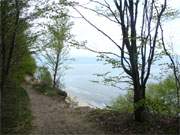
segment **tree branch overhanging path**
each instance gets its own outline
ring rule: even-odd
[[[74,10],[90,25],[110,40],[118,48],[120,53],[115,55],[120,56],[119,60],[121,61],[121,65],[124,71],[131,79],[133,83],[134,101],[134,113],[136,121],[143,121],[144,119],[145,103],[144,105],[145,96],[146,84],[149,78],[151,71],[151,67],[153,63],[154,58],[158,39],[161,20],[165,11],[167,7],[167,0],[163,0],[163,1],[159,3],[154,0],[147,0],[143,1],[137,0],[114,0],[114,8],[110,5],[113,4],[104,0],[102,2],[91,0],[90,4],[91,3],[95,4],[104,8],[106,12],[105,13],[88,7],[85,5],[73,4],[71,5]],[[119,31],[119,35],[122,39],[121,43],[117,43],[110,35],[106,33],[100,28],[94,24],[94,23],[87,19],[79,9],[80,8],[84,9],[95,13],[102,17],[104,17],[109,20],[117,24],[122,29]],[[106,52],[98,52],[103,54],[112,53],[108,51]],[[89,47],[89,50],[93,51],[99,53],[95,50],[91,50]]]

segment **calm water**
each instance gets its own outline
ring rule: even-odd
[[[97,80],[97,77],[94,75],[92,74],[99,73],[104,73],[110,71],[112,71],[111,67],[107,65],[103,65],[102,63],[96,61],[96,58],[78,58],[80,59],[76,59],[76,61],[71,63],[70,66],[73,68],[66,71],[64,79],[65,87],[66,85],[66,90],[71,97],[75,97],[78,102],[79,100],[81,106],[82,105],[88,105],[96,107],[103,107],[108,104],[114,99],[118,96],[126,92],[117,88],[109,86],[106,86],[102,84],[97,83],[93,83],[92,80]]]
[[[111,103],[114,99],[120,95],[125,94],[128,86],[127,84],[121,84],[119,85],[120,87],[125,89],[126,90],[121,90],[117,88],[101,84],[91,82],[93,81],[91,80],[97,80],[97,77],[92,74],[101,73],[105,73],[111,71],[115,75],[116,75],[123,71],[120,69],[112,69],[110,65],[104,65],[103,62],[98,62],[96,61],[97,57],[75,57],[76,60],[71,62],[66,63],[66,65],[70,66],[72,68],[66,71],[65,70],[65,75],[63,79],[65,86],[65,91],[67,91],[68,95],[73,98],[81,104],[79,105],[83,105],[87,106],[87,105],[95,107],[101,107],[101,108]],[[165,63],[169,63],[169,59],[167,58],[162,58],[161,60],[157,61],[155,65],[152,66],[151,74],[150,78],[148,82],[157,82],[161,79],[165,78],[172,71],[173,70],[169,69],[166,71],[164,71],[165,68],[161,66],[160,68],[159,64]],[[38,65],[43,66],[42,65],[41,61],[38,61]]]
[[[70,97],[74,97],[76,101],[77,101],[82,105],[87,105],[101,108],[111,103],[113,99],[114,99],[120,95],[124,94],[127,92],[125,90],[121,90],[117,88],[109,86],[106,86],[102,84],[96,83],[94,83],[90,80],[97,80],[97,77],[92,74],[99,73],[104,73],[109,71],[113,71],[115,74],[119,73],[121,73],[117,70],[112,69],[110,65],[105,65],[101,62],[97,62],[95,58],[77,58],[75,62],[68,63],[72,68],[66,71],[64,77],[65,89]],[[150,82],[152,82],[157,81],[157,77],[162,77],[166,75],[159,73],[162,71],[158,65],[159,64],[155,64],[152,68],[151,77]],[[121,87],[124,88],[128,86],[127,84],[120,84]]]

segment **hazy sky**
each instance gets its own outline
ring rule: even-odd
[[[76,36],[76,39],[80,41],[87,40],[87,45],[88,47],[104,51],[110,50],[118,53],[118,49],[116,49],[115,45],[99,32],[82,19],[71,19],[74,21],[74,25],[72,31]],[[121,34],[120,36],[121,31],[120,27],[117,26],[113,23],[109,21],[108,20],[98,16],[91,12],[87,10],[79,9],[91,22],[95,24],[102,29],[113,38],[116,42],[121,43]],[[180,17],[176,19],[171,21],[166,22],[164,26],[165,36],[166,42],[171,42],[175,45],[173,47],[175,52],[180,55],[180,43],[179,45],[180,38]],[[73,56],[94,56],[96,55],[88,51],[82,50],[72,49],[71,54]],[[180,10],[180,1],[178,0],[169,0],[167,1],[172,1],[167,4],[179,10]],[[78,16],[79,15],[75,12],[77,11],[71,9],[70,11],[74,16]],[[84,4],[88,2],[88,0],[75,0],[77,1]]]

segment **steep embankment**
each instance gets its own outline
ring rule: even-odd
[[[85,118],[84,111],[87,112],[89,109],[87,107],[76,109],[69,107],[68,104],[59,98],[55,97],[49,97],[41,94],[33,89],[30,85],[26,85],[25,87],[30,98],[31,103],[31,107],[34,118],[33,121],[33,131],[32,129],[31,135],[50,135],[77,134],[82,134],[103,135],[104,133],[98,129],[91,123],[87,122]]]

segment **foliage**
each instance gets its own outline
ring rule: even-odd
[[[28,55],[23,57],[21,63],[22,61],[21,66],[20,70],[21,69],[23,69],[25,74],[28,74],[33,75],[35,73],[36,69],[36,62],[34,58],[29,54],[30,55],[26,54]]]
[[[36,75],[37,79],[41,82],[39,83],[34,85],[34,88],[38,91],[45,95],[51,96],[55,96],[60,95],[64,97],[68,96],[67,95],[67,93],[66,92],[61,90],[57,88],[52,87],[52,80],[51,75],[47,68],[45,67],[39,67],[37,70],[36,74],[37,76]]]
[[[35,1],[33,2],[37,4],[34,8],[38,17],[37,20],[32,22],[32,27],[31,34],[32,34],[36,35],[37,39],[32,48],[36,52],[36,57],[40,60],[43,65],[46,65],[52,74],[53,83],[53,87],[63,87],[63,81],[64,71],[68,69],[69,67],[63,63],[68,60],[73,60],[68,57],[70,43],[71,45],[74,40],[73,41],[73,36],[70,32],[71,27],[73,24],[70,20],[70,16],[68,15],[69,11],[69,9],[65,6],[67,6],[71,3],[66,0],[62,0],[54,1],[54,0],[46,2],[40,0],[39,2]]]
[[[52,86],[52,78],[50,73],[46,67],[38,67],[37,70],[36,75],[37,73],[37,79],[41,81],[40,82],[44,84],[44,85],[51,86]]]
[[[76,6],[72,5],[73,9],[78,12],[81,17],[88,23],[112,42],[119,52],[108,50],[104,51],[93,50],[102,56],[100,57],[106,60],[104,61],[114,65],[113,68],[120,68],[121,67],[126,74],[127,78],[132,82],[134,98],[134,105],[141,101],[145,99],[146,85],[151,73],[151,68],[154,61],[157,53],[157,49],[158,45],[159,35],[158,31],[159,31],[162,19],[164,14],[167,7],[167,0],[163,0],[162,2],[151,0],[142,1],[136,0],[135,1],[131,0],[114,0],[114,5],[107,1],[100,2],[93,0],[88,3],[89,4],[83,5],[76,5],[84,9],[89,10],[114,23],[114,26],[119,26],[120,32],[121,42],[114,40],[111,34],[106,33],[102,28],[92,21],[85,17],[81,11]],[[134,107],[134,112],[136,121],[143,121],[143,112],[145,108],[145,104],[141,104],[141,105]],[[103,10],[97,10],[87,6],[90,4],[95,4]],[[111,80],[107,79],[105,81],[109,82]],[[141,20],[139,24],[139,20]],[[118,81],[114,81],[115,83]]]
[[[48,69],[49,68],[53,75],[53,87],[57,87],[61,86],[58,84],[62,84],[62,78],[64,70],[68,69],[66,65],[64,65],[64,62],[71,59],[68,58],[69,47],[69,43],[72,37],[71,33],[70,35],[70,30],[72,25],[73,24],[69,22],[69,17],[65,14],[67,14],[66,11],[62,11],[62,14],[64,14],[60,17],[52,17],[50,23],[45,24],[45,27],[47,27],[47,31],[45,28],[44,31],[46,31],[43,38],[48,40],[43,41],[42,44],[44,44],[44,49],[43,47],[42,51],[44,54],[43,56],[45,59],[43,63],[47,65]]]
[[[1,24],[0,22],[1,30],[1,39],[0,52],[1,50],[0,57],[1,80],[1,84],[2,108],[2,130],[4,134],[25,134],[31,126],[31,122],[32,118],[30,108],[29,98],[26,92],[20,85],[26,74],[33,74],[35,70],[36,66],[35,60],[33,58],[29,49],[30,43],[31,38],[29,36],[27,32],[30,26],[28,21],[26,17],[27,17],[26,13],[28,6],[28,0],[1,0],[1,5],[0,9],[1,15]]]
[[[120,95],[119,97],[112,101],[111,105],[106,108],[109,108],[111,110],[122,112],[133,112],[133,96],[131,91],[130,91],[125,95]]]
[[[159,120],[154,119],[150,119],[150,121],[146,121],[142,123],[141,123],[134,121],[133,114],[128,112],[120,112],[116,110],[111,110],[107,108],[105,109],[95,109],[89,112],[89,113],[87,116],[87,120],[88,120],[95,123],[97,127],[102,129],[107,134],[149,134],[147,135],[156,134],[176,134],[177,128],[176,120],[172,118],[166,118],[168,117],[157,119]]]
[[[30,105],[30,101],[28,96],[26,92],[19,84],[9,81],[8,80],[8,84],[5,86],[5,90],[3,94],[2,101],[2,123],[2,133],[5,134],[27,134],[27,132],[31,129],[32,113],[31,115]]]
[[[12,65],[13,60],[13,56],[15,52],[16,49],[23,45],[27,46],[26,38],[27,36],[25,33],[29,26],[26,19],[25,20],[25,16],[21,16],[21,12],[27,8],[28,6],[28,1],[26,0],[19,0],[11,1],[13,0],[8,1],[2,0],[1,3],[1,20],[2,20],[0,25],[2,26],[1,33],[1,41],[2,39],[1,46],[3,48],[0,48],[1,50],[2,55],[1,56],[2,62],[3,60],[2,69],[7,73],[5,74],[9,74],[9,71]],[[18,55],[19,53],[21,54],[23,53],[19,52],[15,55]],[[21,51],[20,49],[19,51]]]
[[[53,88],[53,87],[44,83],[38,83],[40,84],[35,84],[34,87],[36,90],[45,95],[53,97],[51,96],[61,96],[64,100],[67,96],[67,93],[66,92],[61,90],[57,88]]]
[[[34,58],[32,56],[30,49],[29,49],[33,42],[30,36],[29,34],[28,36],[27,30],[28,30],[30,26],[28,22],[25,21],[25,19],[20,19],[19,22],[19,26],[22,26],[17,28],[19,29],[18,30],[16,36],[16,41],[15,39],[16,45],[13,52],[11,65],[10,65],[12,69],[11,74],[16,81],[21,81],[25,78],[24,77],[26,74],[33,75],[36,69],[36,62]]]
[[[144,105],[145,104],[146,104],[146,108],[148,112],[153,114],[155,116],[167,116],[172,117],[176,116],[177,111],[178,107],[177,109],[176,87],[174,77],[171,75],[170,74],[167,78],[158,83],[150,84],[147,87],[147,91],[145,103],[143,100]],[[130,114],[133,110],[133,96],[132,91],[129,91],[126,95],[122,96],[120,96],[115,100],[112,103],[108,108],[108,109],[123,112],[130,112]]]
[[[173,76],[171,75],[169,75],[166,79],[156,84],[152,84],[148,85],[147,94],[147,101],[149,109],[149,110],[155,112],[153,113],[169,116],[175,116],[177,112],[178,107],[177,109],[176,87],[175,80]]]
[[[41,93],[48,96],[54,96],[58,95],[57,90],[48,85],[44,83],[42,83],[34,85],[34,88]]]
[[[0,78],[4,81],[6,77],[8,77],[18,82],[21,82],[24,78],[25,74],[31,74],[31,76],[34,72],[36,67],[36,63],[34,59],[31,55],[30,49],[29,48],[33,42],[32,43],[31,38],[28,34],[27,31],[29,29],[30,25],[26,18],[27,16],[25,15],[21,16],[22,12],[25,13],[29,5],[27,0],[21,0],[11,1],[13,0],[7,1],[9,2],[3,0],[1,3],[2,4],[1,8],[1,12],[3,12],[1,25],[3,25],[2,28],[2,34],[1,38],[2,42],[1,58],[2,62],[1,69],[1,73],[5,75]]]
[[[59,81],[61,81],[63,69],[65,69],[64,62],[68,60],[68,42],[71,37],[70,30],[71,24],[67,21],[69,21],[69,18],[67,16],[63,16],[65,17],[57,18],[53,19],[53,24],[48,26],[48,31],[50,35],[51,39],[48,46],[51,51],[46,51],[46,56],[47,64],[48,64],[50,69],[52,70],[53,74],[53,87],[58,87],[60,83],[63,84]]]
[[[12,79],[16,81],[17,82],[22,82],[24,79],[25,75],[30,74],[28,75],[33,75],[35,73],[36,69],[36,64],[35,60],[30,54],[26,53],[22,58],[21,56],[19,63],[16,65],[14,65],[11,72],[12,72],[11,75]]]

